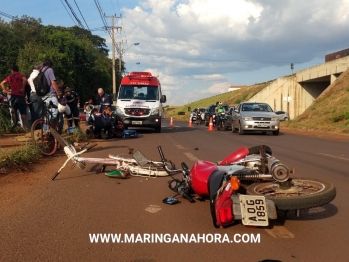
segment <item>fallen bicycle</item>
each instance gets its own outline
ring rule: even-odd
[[[84,153],[90,149],[96,146],[98,144],[89,145],[89,143],[84,146],[80,148],[80,151],[76,151],[75,147],[67,142],[63,137],[59,135],[56,131],[52,130],[52,134],[61,145],[64,149],[64,151],[68,158],[51,179],[54,180],[66,166],[71,160],[73,164],[81,169],[85,169],[87,163],[94,164],[102,164],[100,171],[105,173],[106,176],[112,177],[125,178],[130,175],[131,176],[159,177],[168,176],[168,173],[164,170],[162,161],[155,161],[149,160],[145,158],[143,160],[138,157],[137,161],[132,157],[142,156],[142,154],[138,154],[139,151],[129,155],[123,154],[117,155],[113,155],[109,154],[108,158],[103,158],[81,157],[80,155]],[[104,172],[107,166],[114,166],[115,170],[108,172]],[[169,168],[174,168],[174,164],[170,161],[166,162]]]

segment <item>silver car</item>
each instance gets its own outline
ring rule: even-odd
[[[272,131],[273,135],[278,135],[280,122],[278,117],[269,105],[265,103],[251,102],[244,102],[240,103],[233,113],[232,120],[232,132],[242,135],[247,131],[258,131],[264,134],[268,131]]]
[[[288,114],[286,113],[288,112],[282,111],[275,111],[275,113],[279,118],[280,121],[288,121],[290,118]]]

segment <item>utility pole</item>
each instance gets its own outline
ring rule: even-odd
[[[120,17],[122,16],[118,17],[114,15],[115,16],[108,16],[104,15],[104,17],[109,18],[111,18],[111,22],[112,26],[111,25],[112,31],[112,70],[113,76],[112,74],[113,80],[113,94],[116,94],[116,81],[115,64],[115,35],[114,30],[116,29],[118,33],[119,29],[120,29],[121,32],[122,27],[115,27],[114,24],[114,19],[117,18],[122,18]]]

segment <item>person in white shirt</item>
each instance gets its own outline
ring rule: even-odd
[[[35,62],[34,68],[28,79],[28,82],[31,88],[30,101],[33,102],[32,106],[33,104],[31,115],[32,119],[32,123],[36,120],[40,118],[42,110],[42,97],[38,96],[36,93],[35,87],[33,81],[39,73],[40,71],[43,67],[43,62],[37,62],[36,64]]]

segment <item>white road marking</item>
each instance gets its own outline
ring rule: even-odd
[[[260,139],[252,138],[254,140],[263,142],[267,142],[268,141]]]
[[[333,155],[322,153],[317,153],[320,155],[326,156],[330,157],[344,160],[349,161],[349,158],[346,158]]]
[[[270,235],[275,238],[293,238],[295,237],[293,233],[292,233],[284,227],[279,225],[274,225],[272,229],[265,229],[266,232]]]
[[[156,205],[150,205],[144,210],[151,213],[155,213],[161,210],[161,207]]]
[[[186,149],[181,145],[175,144],[175,146],[179,149]]]
[[[197,161],[199,159],[197,158],[193,155],[193,154],[188,152],[184,152],[184,153],[189,159],[189,160],[193,161]]]

